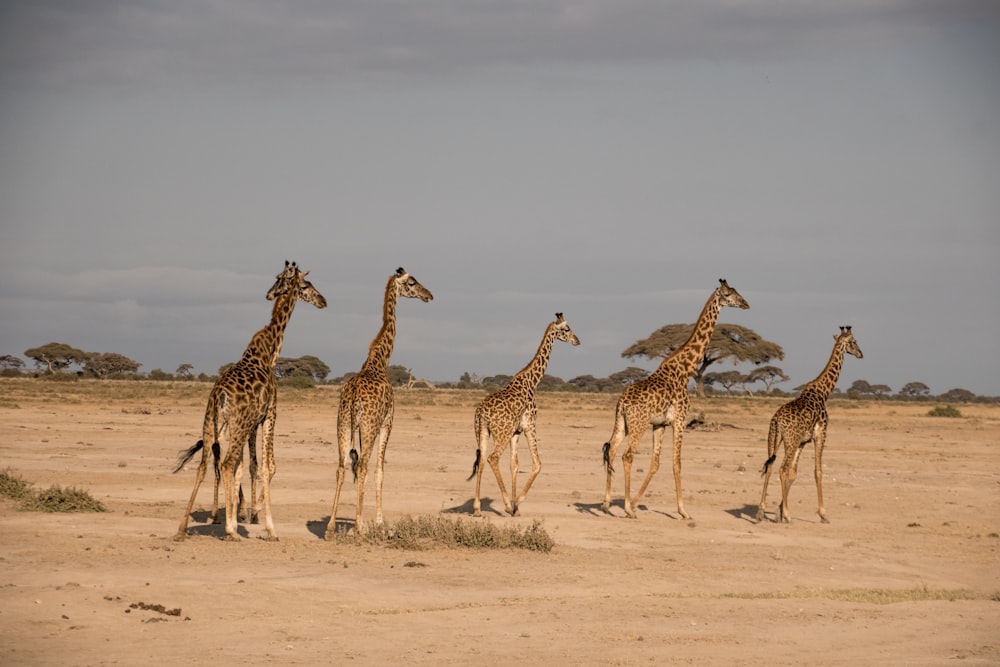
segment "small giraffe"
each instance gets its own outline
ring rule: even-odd
[[[399,297],[417,298],[426,303],[433,299],[433,294],[401,267],[388,280],[385,290],[382,327],[370,345],[367,358],[359,373],[346,382],[341,393],[337,423],[339,452],[335,496],[325,539],[332,540],[335,534],[337,510],[344,477],[347,459],[349,455],[358,491],[355,525],[356,532],[361,532],[364,489],[370,457],[377,442],[378,450],[375,472],[376,496],[376,524],[383,524],[382,499],[382,487],[386,449],[392,426],[394,410],[392,387],[388,375],[388,368],[396,333],[396,308]],[[353,445],[356,432],[360,443],[360,455]]]
[[[226,540],[239,540],[237,529],[237,498],[239,481],[242,475],[244,445],[249,443],[251,450],[251,467],[255,469],[255,455],[256,428],[261,427],[262,453],[264,471],[258,475],[251,474],[251,498],[256,508],[257,502],[255,484],[260,478],[267,539],[276,540],[270,505],[270,482],[275,470],[273,444],[277,399],[277,389],[274,368],[281,349],[285,330],[297,301],[302,300],[319,308],[326,308],[326,300],[306,278],[307,273],[288,261],[267,295],[274,304],[270,323],[254,335],[240,360],[221,374],[208,399],[203,427],[203,438],[180,456],[175,472],[179,470],[201,449],[202,455],[193,490],[175,539],[185,540],[189,517],[207,468],[210,450],[218,476],[223,481],[226,503]],[[229,437],[225,457],[221,454],[220,436],[227,431]]]
[[[481,516],[480,488],[483,469],[481,462],[489,439],[493,439],[493,449],[487,459],[496,477],[503,499],[506,512],[512,516],[516,515],[520,505],[541,469],[536,432],[537,407],[534,400],[534,393],[545,372],[554,341],[559,340],[578,346],[580,342],[561,313],[556,313],[554,322],[550,323],[532,360],[508,382],[504,388],[486,397],[478,406],[475,413],[475,432],[477,440],[477,449],[472,473],[467,481],[476,476],[476,488],[473,509],[474,516]],[[519,496],[516,489],[518,468],[517,445],[519,436],[523,433],[527,439],[533,461],[532,470]],[[511,492],[509,496],[499,468],[499,459],[509,442],[511,449]]]
[[[825,404],[836,384],[843,364],[844,354],[849,353],[861,360],[863,355],[851,331],[851,326],[840,326],[841,334],[834,335],[835,343],[829,360],[820,375],[805,386],[798,397],[780,407],[770,421],[768,440],[768,458],[761,471],[764,478],[764,484],[756,519],[761,522],[765,516],[765,503],[769,479],[779,446],[784,447],[784,457],[780,470],[782,497],[776,521],[788,523],[790,519],[788,500],[790,488],[797,475],[797,464],[803,448],[812,440],[815,448],[815,460],[814,473],[817,487],[818,513],[823,523],[829,523],[825,513],[822,491],[822,456],[829,419]]]
[[[627,435],[629,444],[623,454],[625,495],[624,506],[628,518],[636,518],[635,510],[653,476],[658,469],[663,436],[668,424],[673,426],[673,468],[678,512],[682,518],[690,519],[683,506],[681,486],[681,446],[686,414],[691,404],[686,385],[703,358],[713,333],[719,313],[724,306],[748,309],[749,305],[737,291],[729,286],[725,279],[720,279],[720,285],[707,301],[687,341],[662,362],[657,370],[646,378],[626,387],[617,404],[612,436],[602,449],[607,474],[603,510],[610,512],[613,463],[617,448]],[[635,499],[630,498],[631,468],[633,460],[647,425],[652,425],[653,447],[651,464]]]

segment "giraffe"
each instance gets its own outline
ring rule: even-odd
[[[683,506],[681,486],[681,446],[686,414],[691,404],[686,385],[703,358],[714,330],[719,313],[724,306],[748,309],[749,305],[739,293],[728,285],[725,279],[719,279],[720,285],[712,294],[705,305],[687,341],[662,362],[657,370],[646,378],[626,387],[617,403],[613,431],[609,440],[603,447],[603,457],[606,470],[606,486],[603,508],[606,513],[610,511],[613,464],[617,448],[627,436],[628,444],[622,458],[624,469],[624,508],[628,518],[636,518],[635,510],[658,467],[663,436],[668,424],[673,426],[673,468],[678,512],[682,518],[690,519]],[[651,464],[637,495],[634,499],[630,497],[631,469],[633,460],[647,425],[652,426],[653,448]]]
[[[350,456],[358,494],[355,524],[356,533],[361,532],[364,489],[370,457],[377,442],[378,450],[375,472],[376,496],[376,524],[383,524],[382,499],[382,488],[386,448],[391,431],[394,411],[392,387],[388,375],[388,368],[396,333],[396,308],[399,297],[417,298],[426,303],[433,299],[433,294],[401,267],[388,279],[385,290],[382,327],[370,344],[367,358],[358,374],[348,380],[342,390],[339,404],[337,426],[339,451],[335,495],[325,538],[331,541],[335,536],[337,510],[345,473],[346,459]],[[354,434],[358,434],[360,453],[354,448]]]
[[[814,475],[817,487],[818,513],[823,523],[829,523],[825,513],[822,491],[822,455],[829,419],[826,407],[826,402],[837,382],[843,363],[845,352],[861,359],[863,355],[851,331],[851,326],[840,326],[840,335],[834,335],[835,342],[830,358],[821,373],[804,387],[799,396],[778,408],[770,422],[768,440],[768,458],[761,471],[765,480],[756,518],[758,522],[764,520],[766,495],[772,465],[776,459],[778,448],[783,445],[784,457],[780,470],[782,497],[776,521],[789,523],[788,494],[797,474],[798,459],[803,449],[810,441],[814,443],[815,453]]]
[[[503,499],[506,512],[512,516],[516,515],[520,505],[541,469],[536,432],[537,407],[534,400],[534,393],[545,372],[554,343],[557,339],[576,346],[581,343],[560,312],[555,314],[556,319],[547,326],[539,347],[530,362],[512,378],[504,388],[484,398],[477,408],[474,421],[477,447],[473,470],[467,481],[476,476],[476,488],[473,509],[474,516],[481,516],[480,488],[483,469],[482,460],[489,438],[493,439],[493,449],[487,459],[496,477]],[[517,443],[521,434],[525,434],[533,461],[532,470],[521,492],[517,495],[516,482],[518,470]],[[511,491],[509,496],[499,468],[499,459],[509,442],[511,449]]]
[[[319,308],[326,308],[326,300],[306,278],[307,272],[301,271],[296,264],[287,262],[266,296],[274,302],[270,323],[254,335],[240,360],[221,374],[208,399],[201,440],[181,454],[175,472],[179,470],[201,449],[202,458],[198,468],[194,487],[175,539],[180,541],[186,538],[188,520],[207,467],[210,450],[218,476],[222,478],[226,501],[225,524],[226,540],[239,540],[237,529],[237,494],[242,473],[244,444],[249,444],[251,451],[251,467],[256,469],[256,428],[261,427],[262,453],[264,471],[258,475],[251,473],[251,501],[257,506],[256,482],[260,481],[267,539],[276,540],[270,506],[270,481],[275,471],[273,443],[277,398],[277,390],[274,369],[283,342],[284,332],[296,304],[300,299]],[[228,444],[224,457],[220,446],[221,434],[228,432]]]

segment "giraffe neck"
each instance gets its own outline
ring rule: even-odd
[[[396,288],[395,277],[391,277],[385,289],[382,327],[370,345],[368,355],[361,372],[376,372],[382,375],[387,375],[389,362],[393,349],[396,332],[396,308],[398,297]]]
[[[668,366],[673,370],[679,370],[688,377],[694,374],[703,359],[713,333],[722,306],[722,302],[717,293],[713,292],[712,296],[707,301],[687,341],[662,362],[658,370],[665,370]]]
[[[251,360],[273,369],[280,355],[285,330],[297,301],[297,296],[293,293],[286,293],[277,297],[273,306],[271,322],[254,335],[243,356],[243,360]]]
[[[844,355],[844,349],[839,340],[835,345],[830,357],[825,367],[819,375],[812,381],[807,384],[802,393],[808,392],[822,396],[824,400],[829,397],[837,382],[842,368]]]
[[[544,376],[553,346],[555,335],[551,325],[545,333],[534,356],[528,364],[514,376],[510,384],[518,383],[527,388],[529,392],[533,392]]]

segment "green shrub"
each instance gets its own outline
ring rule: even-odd
[[[962,416],[960,411],[956,407],[949,405],[942,406],[937,406],[928,412],[928,416],[935,417],[958,418]]]

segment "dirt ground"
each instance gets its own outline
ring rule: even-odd
[[[241,526],[242,542],[222,541],[222,527],[206,523],[212,483],[203,484],[187,541],[173,540],[193,484],[195,466],[170,474],[178,452],[198,440],[209,384],[0,380],[0,464],[43,489],[54,484],[85,489],[111,510],[102,514],[48,514],[19,511],[14,501],[0,500],[0,664],[363,664],[458,665],[514,661],[531,665],[747,664],[1000,664],[1000,406],[960,405],[962,418],[929,417],[929,404],[833,401],[823,487],[830,524],[817,520],[812,446],[804,452],[791,498],[792,523],[755,522],[769,417],[781,402],[757,398],[696,400],[693,413],[703,412],[711,428],[686,432],[683,450],[685,507],[694,519],[681,521],[677,515],[668,453],[634,521],[623,517],[621,474],[615,477],[612,516],[601,512],[604,480],[600,449],[610,433],[616,395],[538,394],[542,471],[516,518],[505,517],[492,473],[484,475],[484,518],[472,518],[473,412],[481,392],[398,390],[385,479],[385,518],[437,513],[526,526],[538,519],[557,544],[551,552],[435,548],[413,551],[323,541],[333,497],[337,387],[281,391],[276,442],[277,472],[271,491],[279,542],[264,542],[260,525]],[[348,479],[339,511],[341,522],[354,518],[356,494]],[[648,468],[651,437],[646,433],[637,463],[643,473]],[[781,494],[775,474],[768,499],[772,512]],[[374,517],[374,489],[369,482],[365,516]],[[531,463],[525,448],[521,458],[522,482]]]

